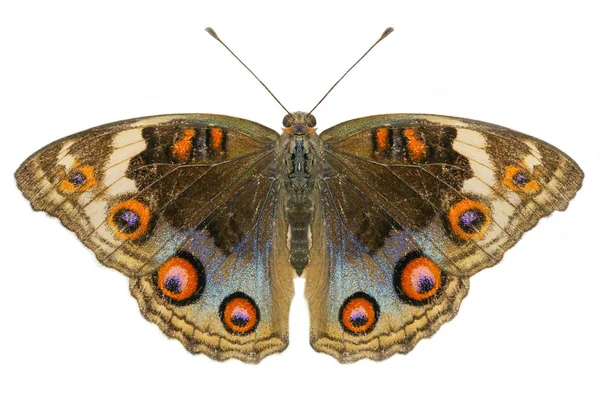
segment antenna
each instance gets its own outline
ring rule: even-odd
[[[327,92],[311,110],[308,114],[311,114],[321,103],[338,84],[365,56],[380,42],[391,33],[394,31],[393,27],[387,27],[384,31],[378,40],[358,59],[340,78]]]
[[[214,38],[226,48],[245,68],[252,74],[269,93],[285,111],[289,114],[290,113],[285,107],[275,96],[263,82],[253,72],[229,47],[220,39],[215,31],[212,28],[208,27],[205,30]]]

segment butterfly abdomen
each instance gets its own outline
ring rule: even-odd
[[[299,277],[308,263],[308,252],[311,244],[310,231],[310,224],[312,220],[314,211],[314,204],[310,198],[303,194],[292,194],[286,201],[285,207],[286,211],[286,218],[288,222],[288,246],[290,250],[290,261]]]

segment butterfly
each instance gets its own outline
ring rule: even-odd
[[[288,318],[295,276],[306,277],[306,296],[310,312],[310,342],[313,348],[348,363],[365,358],[379,360],[410,351],[422,339],[430,336],[455,316],[469,289],[469,277],[493,265],[541,218],[557,210],[564,210],[582,185],[583,172],[571,158],[551,145],[521,133],[484,122],[437,115],[387,114],[350,120],[318,133],[312,111],[286,113],[281,134],[257,123],[238,118],[212,114],[163,115],[126,120],[96,127],[53,142],[28,158],[15,173],[18,186],[34,208],[56,217],[95,253],[100,262],[125,274],[143,316],[193,353],[201,353],[218,360],[233,358],[254,364],[288,345]],[[357,63],[392,30],[388,28]],[[212,29],[206,29],[234,55]]]

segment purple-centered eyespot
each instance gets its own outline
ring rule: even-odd
[[[74,169],[63,179],[59,182],[58,187],[59,191],[69,194],[76,193],[80,193],[88,190],[98,184],[94,174],[94,167],[87,165],[82,165]]]
[[[491,217],[488,208],[482,203],[465,198],[453,204],[448,210],[447,219],[450,230],[458,239],[467,240],[479,239],[484,237],[485,233],[491,222]]]
[[[440,291],[444,280],[442,271],[437,264],[430,259],[423,256],[422,252],[411,252],[399,261],[394,270],[394,286],[402,301],[414,305],[419,305],[434,298]]]
[[[205,284],[205,276],[203,267],[199,260],[189,253],[184,251],[176,253],[176,255],[165,262],[159,269],[155,277],[155,283],[164,296],[177,305],[185,305],[192,301],[200,295]]]
[[[517,192],[530,194],[534,194],[540,191],[541,185],[534,177],[537,171],[536,167],[529,170],[517,165],[509,165],[504,170],[504,177],[502,181],[503,185],[512,190]]]
[[[340,308],[339,315],[339,320],[342,327],[346,332],[355,335],[360,335],[370,333],[374,328],[377,322],[379,314],[379,306],[373,297],[363,292],[357,292],[346,299]]]
[[[253,332],[256,328],[260,319],[260,315],[258,307],[252,298],[241,292],[237,292],[224,299],[219,308],[219,314],[222,322],[226,330],[235,335],[244,335]]]

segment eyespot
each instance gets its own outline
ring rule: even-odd
[[[488,209],[482,204],[469,199],[463,199],[451,207],[448,213],[448,220],[452,231],[455,235],[464,240],[470,240],[483,237],[487,228],[489,227],[491,220]]]
[[[538,182],[534,179],[531,176],[527,171],[517,166],[509,166],[505,168],[505,174],[503,180],[503,184],[507,187],[517,192],[534,193],[540,191],[540,186]]]
[[[373,297],[363,292],[358,292],[347,298],[340,309],[339,316],[340,323],[345,331],[354,335],[362,335],[367,334],[373,330],[379,318],[379,306]]]
[[[290,114],[286,114],[288,115],[284,116],[282,123],[285,128],[289,127],[293,124],[293,120],[291,115]]]
[[[155,277],[155,283],[165,297],[179,305],[184,305],[198,298],[204,289],[206,279],[204,269],[200,261],[191,254],[187,252],[178,252],[175,256],[166,261],[159,269]]]
[[[241,292],[237,292],[224,299],[220,306],[219,313],[222,322],[226,330],[232,334],[241,335],[249,334],[255,330],[260,320],[260,315],[258,307],[252,298]]]
[[[140,238],[148,229],[151,216],[149,208],[138,200],[133,199],[118,203],[112,208],[108,218],[108,222],[117,237],[124,239],[133,240]]]
[[[59,189],[63,192],[68,193],[83,192],[91,188],[97,184],[97,181],[94,174],[94,167],[85,165],[77,168],[70,172],[66,179],[62,180],[59,185]]]
[[[394,286],[401,299],[414,305],[419,305],[434,297],[440,290],[443,284],[444,276],[439,267],[431,260],[425,257],[419,252],[412,252],[399,261],[394,271]]]

